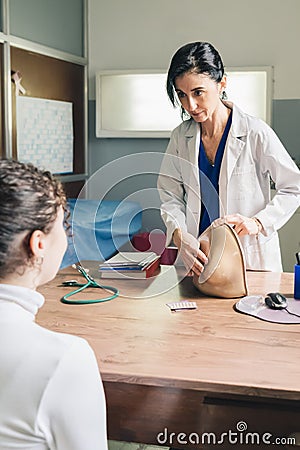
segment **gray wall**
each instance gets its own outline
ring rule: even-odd
[[[80,56],[84,56],[84,28],[83,23],[84,11],[83,0],[50,0],[28,0],[24,1],[16,0],[9,0],[9,9],[10,31],[13,35],[66,52]]]
[[[208,40],[220,51],[226,66],[274,66],[274,85],[272,125],[293,158],[300,163],[300,135],[299,131],[300,97],[300,85],[297,81],[297,77],[300,72],[300,59],[296,57],[300,40],[300,30],[298,22],[300,15],[300,0],[253,0],[249,2],[245,0],[233,0],[208,2],[204,0],[153,0],[149,2],[138,0],[113,0],[107,1],[89,0],[89,162],[91,175],[111,162],[128,155],[143,152],[157,152],[157,161],[167,146],[167,139],[100,139],[95,137],[95,73],[100,70],[135,69],[167,69],[171,57],[175,50],[186,42],[197,40]],[[125,197],[135,190],[142,190],[151,184],[155,185],[155,176],[149,177],[144,176],[139,179],[133,177],[109,192],[108,197],[116,199]],[[152,211],[144,222],[145,229],[160,227],[161,223],[157,213]],[[92,195],[96,195],[97,186],[93,186]],[[117,106],[118,98],[112,99]]]
[[[299,165],[300,163],[300,132],[299,128],[300,114],[300,99],[282,99],[278,100],[273,100],[272,126],[291,155]]]
[[[143,231],[148,231],[165,228],[160,217],[160,202],[156,189],[150,189],[156,186],[157,174],[159,171],[162,157],[168,143],[168,139],[117,139],[113,138],[99,139],[95,137],[95,100],[90,100],[89,105],[89,166],[93,175],[89,182],[89,198],[105,198],[111,200],[116,200],[127,199],[137,201],[143,206],[143,220],[142,227]],[[129,156],[135,155],[134,161],[131,157],[131,166],[135,165],[134,176],[130,170],[125,170],[124,164]],[[136,158],[142,153],[142,158]],[[111,190],[106,187],[111,185]]]
[[[211,2],[204,0],[147,0],[89,0],[89,51],[90,99],[95,99],[94,76],[97,70],[126,69],[166,69],[175,50],[185,43],[196,40],[208,40],[220,51],[226,66],[274,66],[274,99],[300,99],[300,85],[297,81],[297,76],[300,72],[299,46],[300,36],[299,20],[300,12],[300,0],[226,0],[215,0]]]

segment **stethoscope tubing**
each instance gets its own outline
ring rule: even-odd
[[[88,275],[85,269],[80,265],[76,265],[77,270],[87,279],[87,283],[75,283],[71,285],[80,287],[64,295],[60,300],[62,303],[72,305],[92,304],[99,303],[103,303],[114,299],[119,296],[119,290],[116,288],[111,286],[101,285],[99,284]],[[99,299],[82,299],[70,300],[69,298],[81,292],[89,287],[103,289],[112,292],[112,295]]]

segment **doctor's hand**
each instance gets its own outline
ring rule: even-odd
[[[204,252],[200,251],[200,244],[198,240],[192,235],[187,232],[183,231],[179,229],[176,229],[173,234],[173,241],[179,250],[179,253],[188,272],[186,276],[192,276],[194,273],[199,276],[203,270],[203,264],[207,263],[208,259]]]
[[[234,226],[234,229],[238,236],[253,235],[258,235],[262,230],[262,225],[258,219],[254,217],[255,218],[251,218],[238,214],[230,214],[232,215],[227,215],[220,219],[216,219],[212,224],[216,226],[222,223],[226,223]]]

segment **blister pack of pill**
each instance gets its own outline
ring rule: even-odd
[[[188,310],[197,309],[197,307],[196,302],[185,301],[181,301],[179,302],[167,303],[166,305],[173,311]]]

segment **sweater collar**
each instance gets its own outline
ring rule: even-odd
[[[0,284],[0,301],[5,301],[14,303],[18,305],[27,311],[35,316],[39,308],[43,305],[45,300],[43,295],[31,289],[19,286],[12,285],[6,284]]]

